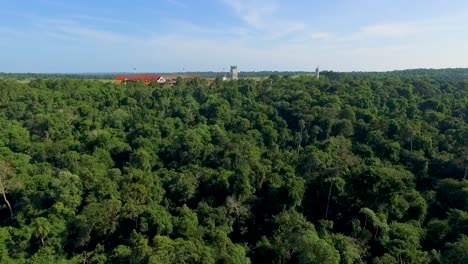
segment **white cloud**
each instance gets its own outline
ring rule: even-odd
[[[25,32],[19,31],[13,28],[5,27],[0,27],[0,34],[1,36],[6,38],[11,37],[26,37],[28,34]]]
[[[168,2],[173,5],[183,8],[187,8],[189,6],[185,3],[177,0],[165,0]]]
[[[53,37],[58,38],[69,40],[91,41],[98,42],[106,43],[108,44],[125,41],[129,39],[129,36],[128,36],[110,31],[104,30],[89,26],[74,20],[62,19],[40,19],[36,21],[35,30],[39,30],[43,33]]]
[[[250,0],[252,1],[244,0],[224,0],[225,3],[233,9],[233,10],[248,26],[259,29],[262,29],[266,27],[268,23],[267,18],[275,14],[279,8],[277,4],[273,1],[266,1]]]
[[[356,31],[344,33],[326,32],[313,32],[308,35],[310,39],[315,40],[339,43],[361,41],[371,40],[396,39],[401,39],[429,33],[437,30],[437,28],[429,23],[417,22],[401,22],[399,23],[385,23],[373,24],[362,27]]]
[[[306,26],[304,22],[291,19],[287,19],[280,16],[281,7],[276,1],[272,0],[268,1],[264,0],[223,0],[239,18],[239,19],[245,23],[237,28],[244,28],[240,31],[244,37],[248,34],[257,38],[264,38],[268,40],[271,40],[283,38],[297,32],[302,32]],[[234,29],[235,31],[239,29]]]
[[[324,41],[336,39],[336,35],[330,32],[314,32],[309,35],[311,39]]]
[[[88,21],[109,24],[120,24],[137,26],[137,24],[121,19],[106,17],[96,16],[92,16],[85,14],[77,14],[79,15],[74,15],[68,16],[69,19],[73,19],[77,21],[79,21],[90,22]]]
[[[244,38],[249,38],[259,40],[279,40],[283,41],[287,37],[289,41],[308,43],[311,41],[340,43],[373,40],[390,39],[398,39],[415,36],[433,31],[437,28],[436,20],[432,18],[427,21],[412,21],[380,23],[365,25],[353,31],[341,32],[324,31],[320,28],[310,31],[311,26],[306,22],[283,17],[287,14],[282,14],[282,8],[278,2],[274,0],[223,0],[239,18],[244,23],[230,31]]]
[[[107,31],[100,30],[92,28],[82,27],[84,26],[74,26],[59,25],[57,28],[58,32],[69,36],[76,37],[83,39],[102,41],[108,43],[119,42],[124,41],[128,39],[127,37],[122,35]]]
[[[303,39],[304,41],[311,40],[321,41],[329,43],[340,44],[361,44],[367,41],[374,41],[378,45],[386,42],[383,41],[395,41],[411,43],[414,41],[424,43],[433,42],[445,38],[456,38],[458,32],[464,36],[467,32],[463,25],[468,15],[468,11],[459,12],[449,16],[431,17],[414,20],[391,22],[378,22],[362,26],[352,31],[343,32],[323,31],[313,31],[303,35],[309,37]]]
[[[394,38],[405,37],[427,32],[431,30],[430,26],[423,23],[411,22],[404,23],[397,23],[377,24],[371,25],[364,27],[358,32],[355,35],[358,37],[373,37]]]
[[[210,27],[202,26],[196,24],[185,20],[173,19],[167,19],[162,21],[164,22],[164,23],[170,26],[171,32],[177,32],[178,34],[182,34],[184,35],[189,34],[194,35],[192,34],[203,35],[216,34],[225,33],[225,32],[221,30],[214,27]]]

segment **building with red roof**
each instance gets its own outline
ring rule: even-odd
[[[142,81],[146,84],[148,85],[153,82],[155,81],[160,84],[170,84],[172,85],[176,83],[177,78],[186,79],[197,79],[201,77],[198,75],[187,75],[167,74],[163,75],[155,74],[128,74],[126,75],[117,75],[115,76],[115,80],[116,84],[119,84],[123,82],[125,83],[131,81]]]

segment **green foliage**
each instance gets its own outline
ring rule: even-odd
[[[442,254],[442,263],[454,263],[459,264],[468,262],[468,237],[466,236],[462,236],[459,240],[453,243],[448,243],[448,244]]]

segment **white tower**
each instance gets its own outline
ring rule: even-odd
[[[226,74],[225,69],[224,67],[222,73],[223,71],[223,75],[222,80],[225,81],[227,80],[227,72]]]
[[[317,66],[316,71],[316,78],[319,79],[320,71],[319,66]]]
[[[231,66],[231,76],[232,80],[238,80],[238,71],[237,66]]]

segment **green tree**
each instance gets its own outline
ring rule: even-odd
[[[442,254],[442,263],[449,263],[458,264],[467,263],[468,261],[468,237],[466,236],[462,236],[459,240],[453,243],[448,243]]]
[[[47,237],[51,231],[51,225],[47,219],[43,217],[41,217],[34,219],[34,221],[32,222],[32,226],[34,230],[34,236],[39,239],[41,240],[42,245],[44,245],[44,242]]]

